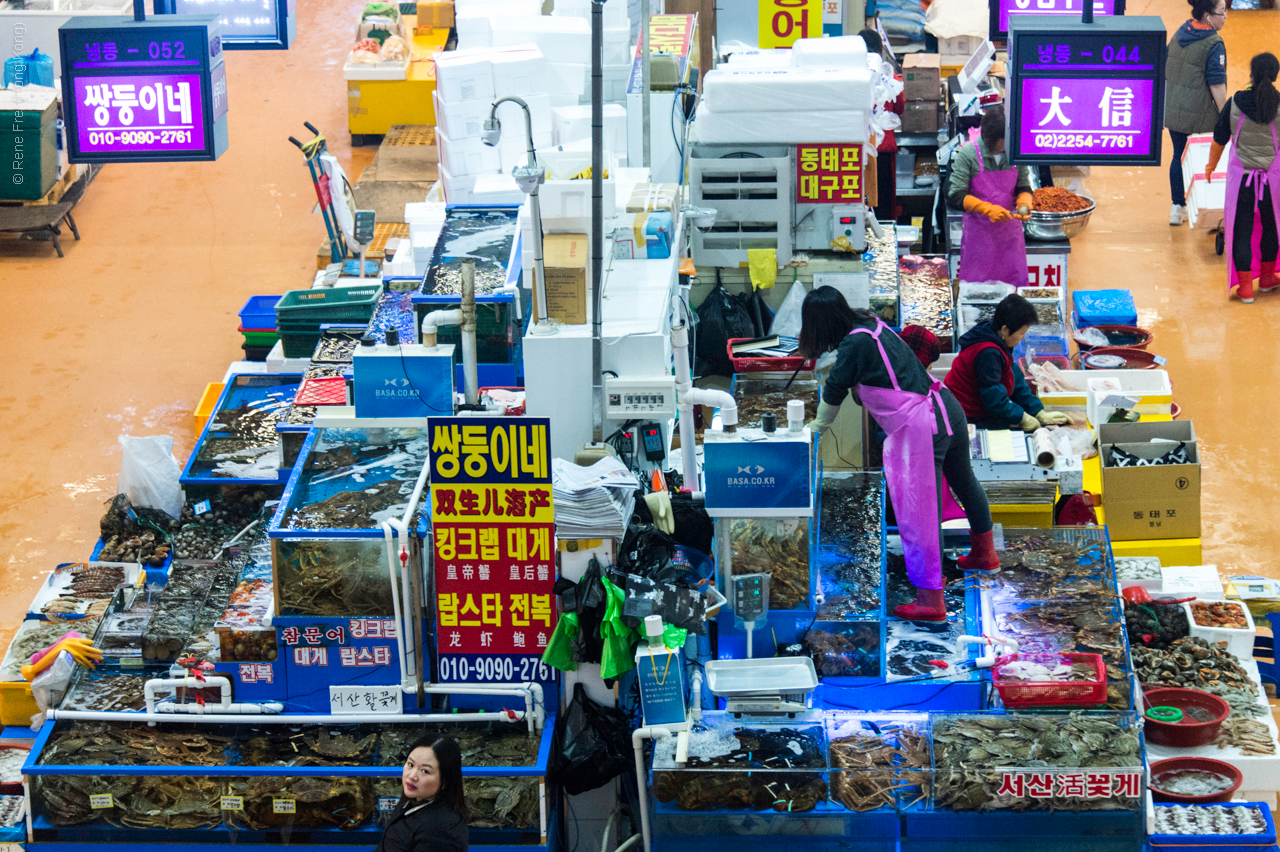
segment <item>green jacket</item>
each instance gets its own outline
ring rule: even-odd
[[[1165,127],[1173,131],[1190,134],[1211,132],[1217,121],[1219,111],[1205,78],[1205,65],[1209,52],[1223,40],[1218,32],[1185,46],[1180,45],[1176,31],[1169,44],[1166,71]]]
[[[952,156],[947,199],[948,205],[955,209],[963,209],[963,198],[970,193],[970,184],[972,179],[978,172],[977,154],[974,145],[966,143]],[[1032,192],[1030,167],[1018,167],[1018,176],[1014,192],[1014,199],[1022,192]],[[976,144],[982,148],[983,164],[984,170],[1001,170],[1011,168],[1006,157],[1004,167],[994,166],[994,156],[979,136]]]

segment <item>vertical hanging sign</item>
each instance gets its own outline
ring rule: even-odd
[[[554,680],[554,671],[540,660],[555,627],[555,530],[552,497],[548,418],[516,418],[430,418],[431,505],[434,555],[436,632],[440,682],[471,683]]]
[[[813,38],[822,36],[824,8],[823,0],[759,0],[758,6],[759,36],[759,47],[763,49],[774,48],[790,48],[799,38]]]

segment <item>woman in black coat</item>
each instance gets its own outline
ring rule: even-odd
[[[410,750],[402,772],[403,795],[392,813],[376,852],[467,852],[469,809],[466,803],[462,782],[460,749],[455,740],[446,736],[429,736],[418,740]]]

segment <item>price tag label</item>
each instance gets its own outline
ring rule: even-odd
[[[1156,364],[1160,366],[1165,366],[1167,363],[1167,358],[1163,356],[1159,355],[1155,355],[1153,359]]]
[[[109,809],[114,807],[114,803],[112,794],[95,794],[90,796],[90,805],[91,809]]]
[[[235,796],[224,796],[220,798],[220,809],[226,811],[242,811],[244,802],[243,797]]]
[[[775,48],[790,48],[799,38],[812,38],[822,36],[823,0],[760,0],[758,6],[759,34],[759,46],[764,49]]]
[[[131,657],[125,656],[119,658],[119,665],[123,668],[142,668],[144,665],[144,660],[140,657]]]
[[[291,798],[286,799],[273,799],[273,813],[278,814],[296,814],[296,800]]]
[[[398,803],[398,799],[388,797],[378,798],[378,810],[382,812],[389,812],[393,811]]]
[[[207,499],[195,504],[193,508],[195,516],[199,516],[211,510],[211,501]]]

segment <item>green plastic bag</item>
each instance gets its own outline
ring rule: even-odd
[[[602,577],[607,599],[606,612],[600,628],[603,645],[601,664],[601,677],[607,679],[615,678],[635,667],[634,652],[640,638],[634,630],[625,625],[622,619],[623,604],[625,599],[624,592],[607,579]]]
[[[367,4],[362,13],[361,20],[366,20],[371,17],[378,17],[387,18],[393,20],[398,20],[400,16],[398,4],[387,3],[383,2],[373,2]]]
[[[574,658],[574,646],[581,631],[577,613],[561,613],[557,625],[542,657],[544,663],[562,671],[576,671],[578,665]]]

